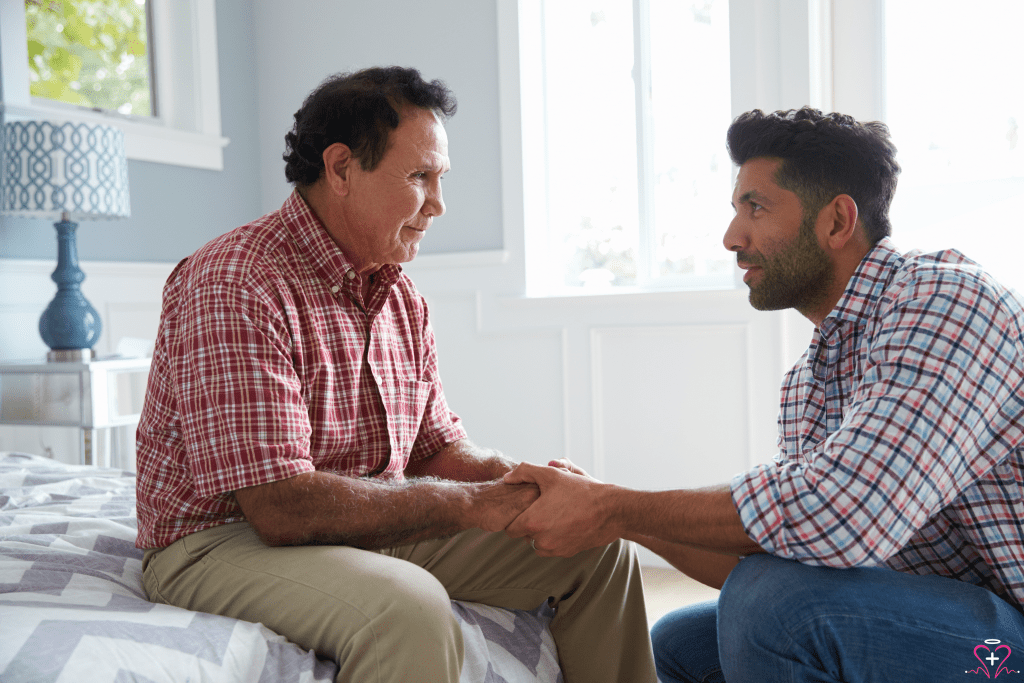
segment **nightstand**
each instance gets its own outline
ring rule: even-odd
[[[113,357],[85,362],[77,361],[56,362],[36,361],[0,363],[0,424],[79,428],[79,457],[82,464],[134,468],[134,462],[125,463],[125,450],[129,450],[134,461],[134,430],[131,430],[132,448],[117,448],[115,433],[138,424],[151,362],[150,358],[127,358]]]

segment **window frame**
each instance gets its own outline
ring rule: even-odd
[[[0,108],[6,120],[40,119],[114,125],[124,131],[126,152],[130,159],[212,170],[223,170],[223,149],[230,141],[221,135],[220,94],[216,26],[215,0],[152,0],[152,59],[157,117],[124,116],[114,112],[101,112],[30,97],[24,6],[24,0],[0,0],[0,73],[3,87]]]
[[[514,263],[521,264],[522,286],[527,297],[575,297],[596,294],[644,294],[668,291],[698,292],[710,289],[696,281],[689,284],[671,276],[654,278],[636,286],[603,288],[599,291],[550,285],[552,279],[537,273],[545,268],[544,258],[546,219],[542,186],[547,181],[542,146],[525,142],[545,135],[537,126],[535,113],[542,104],[522,82],[530,72],[536,73],[539,56],[523,49],[527,32],[534,30],[525,13],[539,11],[536,0],[496,0],[497,9],[503,173],[503,192],[505,199],[505,243]],[[730,68],[731,112],[734,117],[755,107],[768,111],[809,105],[833,111],[834,55],[837,41],[835,37],[837,4],[856,4],[856,0],[730,0]],[[742,272],[735,268],[730,289],[742,288]]]

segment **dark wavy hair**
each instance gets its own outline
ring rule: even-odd
[[[855,200],[869,239],[872,244],[891,234],[889,208],[896,189],[900,167],[895,158],[896,149],[890,138],[888,127],[882,122],[859,122],[850,116],[837,113],[824,114],[817,109],[806,107],[796,110],[779,111],[769,114],[756,109],[738,116],[728,129],[727,144],[732,161],[739,166],[753,158],[776,158],[782,160],[775,174],[775,181],[779,186],[796,194],[800,200],[805,216],[814,216],[837,195],[847,194]]]
[[[380,163],[387,149],[390,131],[398,127],[402,106],[409,105],[431,110],[444,122],[456,113],[457,103],[452,93],[441,80],[425,81],[417,69],[391,66],[369,68],[354,72],[336,74],[327,78],[308,96],[294,116],[294,127],[285,137],[285,174],[288,181],[300,187],[315,184],[324,172],[323,151],[332,144],[340,142],[348,146],[364,170],[371,171]]]

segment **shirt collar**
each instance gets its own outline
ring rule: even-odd
[[[361,301],[361,278],[350,260],[330,236],[325,227],[296,189],[294,189],[279,211],[280,218],[294,244],[320,278],[334,294],[343,291],[356,301]],[[370,298],[374,298],[373,294],[382,287],[390,288],[399,278],[403,268],[396,264],[386,264],[376,272]]]
[[[850,280],[841,298],[823,324],[828,320],[858,322],[868,317],[885,290],[906,258],[899,253],[889,238],[883,238],[864,256]]]
[[[815,380],[825,382],[828,359],[826,344],[837,344],[839,338],[833,338],[846,321],[855,326],[865,320],[875,308],[878,301],[905,259],[888,238],[883,238],[865,255],[854,272],[842,296],[831,312],[814,331],[807,355],[807,363]]]

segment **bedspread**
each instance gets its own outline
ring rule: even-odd
[[[338,667],[258,624],[148,602],[142,586],[142,551],[135,548],[135,473],[120,470],[66,465],[40,456],[8,453],[0,456],[0,682],[72,681],[172,683],[210,681],[332,681]],[[498,683],[562,681],[554,645],[548,626],[552,613],[543,606],[534,612],[501,609],[453,600],[453,611],[463,632],[467,652],[460,681]]]

